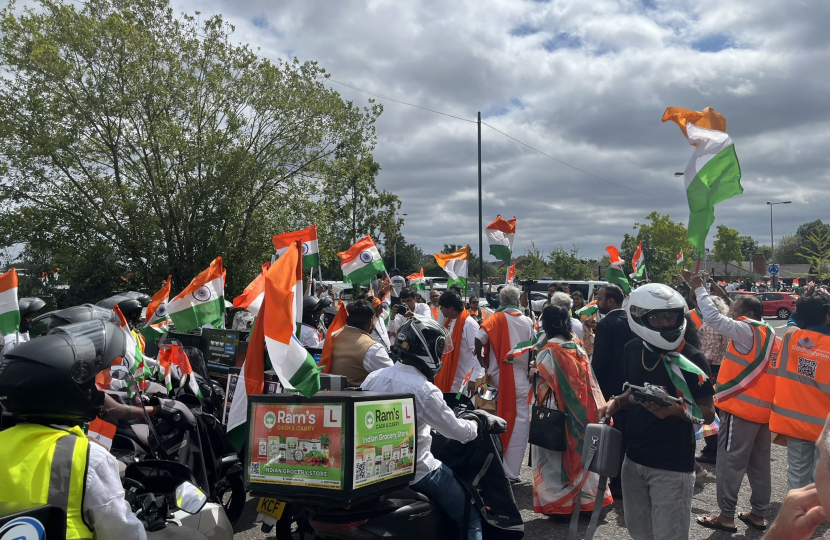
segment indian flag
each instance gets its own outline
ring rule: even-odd
[[[505,356],[505,360],[513,359],[522,355],[531,350],[540,350],[547,342],[546,335],[544,331],[536,333],[530,340],[520,342],[514,346]]]
[[[510,220],[504,220],[500,214],[497,217],[485,230],[490,248],[490,254],[509,265],[511,261],[515,234],[516,219],[515,216]]]
[[[283,386],[288,390],[301,392],[305,397],[311,397],[320,390],[320,370],[311,356],[295,337],[296,323],[302,317],[302,280],[297,278],[302,275],[301,248],[297,243],[287,249],[283,254],[266,272],[264,298],[251,336],[248,354],[242,368],[229,414],[227,427],[231,441],[239,448],[244,440],[244,429],[247,421],[248,395],[261,393],[263,389],[265,364],[263,343],[267,349],[271,365]]]
[[[506,283],[511,283],[515,281],[516,275],[516,270],[515,263],[509,266],[506,277]]]
[[[598,312],[597,300],[593,300],[582,308],[576,311],[576,315],[581,317],[582,316],[590,317]]]
[[[5,336],[19,332],[19,327],[21,319],[20,314],[17,294],[18,288],[18,278],[15,270],[13,267],[10,271],[0,275],[0,335]]]
[[[633,257],[632,264],[634,272],[631,277],[635,278],[639,278],[643,275],[644,265],[644,253],[642,243],[642,241],[640,241]]]
[[[161,289],[152,296],[151,301],[146,308],[145,317],[146,324],[139,331],[145,339],[153,341],[158,338],[166,332],[168,327],[167,306],[171,289],[171,280],[172,276],[168,276]]]
[[[425,291],[425,280],[423,272],[423,268],[421,268],[420,273],[414,273],[410,274],[407,278],[409,282],[409,286],[414,290]]]
[[[256,316],[258,313],[264,297],[265,285],[265,274],[270,267],[270,263],[266,262],[262,267],[260,274],[245,288],[241,295],[235,298],[232,305],[236,309],[244,309]]]
[[[447,286],[448,288],[454,285],[459,285],[462,291],[466,291],[468,270],[469,250],[469,244],[463,248],[455,252],[448,254],[435,254],[434,256],[438,265],[442,267],[449,277]]]
[[[741,171],[733,142],[726,132],[726,119],[709,106],[701,112],[672,107],[668,107],[664,113],[662,121],[672,120],[678,124],[689,142],[696,147],[684,173],[684,177],[690,213],[688,229],[688,239],[697,249],[700,254],[705,253],[704,248],[709,229],[714,222],[714,206],[719,203],[744,192],[740,183]]]
[[[116,426],[99,418],[95,418],[88,426],[87,435],[89,439],[98,443],[105,447],[108,451],[111,448],[116,430]]]
[[[294,241],[298,240],[302,242],[303,268],[313,268],[320,265],[319,249],[318,242],[317,228],[316,224],[305,229],[273,236],[273,245],[281,257]]]
[[[371,283],[379,272],[387,271],[375,244],[369,235],[360,240],[345,252],[337,253],[342,260],[341,267],[345,278],[347,278],[348,282],[363,285]]]
[[[218,256],[208,268],[193,279],[186,289],[167,304],[167,312],[178,332],[187,332],[208,324],[216,328],[221,328],[225,309],[224,298],[224,285],[222,259]]]
[[[684,261],[684,259],[683,250],[681,250],[677,256],[677,263],[678,265],[682,265]]]
[[[605,279],[607,282],[615,284],[619,286],[624,290],[626,294],[630,293],[631,289],[630,285],[625,273],[622,269],[624,262],[620,257],[617,248],[614,246],[607,246],[606,251],[608,252],[610,265],[606,273]]]

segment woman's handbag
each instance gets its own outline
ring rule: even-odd
[[[533,387],[533,404],[530,422],[529,443],[553,451],[563,451],[567,449],[566,422],[567,415],[560,410],[554,409],[536,405],[537,374],[534,374]],[[548,387],[548,392],[542,403],[549,402],[553,394],[553,389]]]

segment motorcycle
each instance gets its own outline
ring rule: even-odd
[[[158,531],[170,526],[178,526],[190,528],[213,540],[233,540],[233,528],[220,504],[209,502],[206,494],[195,485],[195,480],[186,467],[174,462],[155,460],[145,460],[128,466],[125,473],[125,499],[130,505],[133,512],[148,532]]]
[[[393,538],[404,540],[420,540],[424,538],[455,539],[460,537],[455,524],[425,496],[408,488],[403,489],[348,509],[325,507],[296,507],[293,517],[300,523],[306,521],[319,538],[350,540],[356,539]],[[450,466],[474,502],[469,511],[481,513],[483,534],[484,539],[519,540],[523,535],[523,523],[501,460],[501,444],[496,434],[482,432],[474,441],[464,444],[449,440],[433,431],[432,451],[435,456]],[[454,394],[446,394],[444,398],[457,416],[475,409],[467,396],[458,397]]]
[[[130,464],[152,457],[167,460],[183,465],[192,471],[197,485],[208,494],[209,501],[221,504],[232,524],[236,522],[242,514],[246,498],[240,460],[235,450],[227,439],[224,427],[214,414],[217,409],[214,402],[221,400],[216,395],[216,387],[210,381],[198,376],[202,398],[182,392],[175,392],[175,400],[160,400],[161,413],[152,419],[147,416],[144,423],[133,423],[127,428],[117,428],[111,452],[123,463]],[[130,386],[137,387],[128,369],[116,365],[110,370],[113,378],[127,381]]]

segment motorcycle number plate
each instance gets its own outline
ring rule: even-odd
[[[276,520],[280,519],[285,507],[286,503],[275,499],[262,497],[257,504],[257,512],[268,516]]]

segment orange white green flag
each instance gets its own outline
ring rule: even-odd
[[[214,328],[222,328],[225,309],[224,298],[224,272],[221,257],[217,257],[207,269],[194,278],[184,291],[183,291],[167,304],[167,312],[178,332],[187,332],[208,325]]]
[[[251,313],[256,316],[258,313],[264,297],[265,289],[265,276],[267,271],[270,267],[270,263],[267,262],[262,265],[261,271],[253,281],[243,290],[242,294],[234,299],[233,306],[236,309],[243,309]]]
[[[632,265],[634,272],[630,274],[631,278],[639,280],[643,277],[645,270],[644,256],[644,252],[643,248],[642,241],[640,241],[632,259]]]
[[[495,219],[485,230],[490,248],[490,254],[507,264],[511,264],[512,254],[515,235],[516,219],[515,217],[509,220],[504,220],[500,214]]]
[[[670,106],[664,113],[662,121],[674,121],[678,125],[690,144],[695,147],[693,154],[684,172],[684,178],[690,214],[688,228],[688,239],[697,249],[699,256],[704,253],[705,240],[714,221],[714,206],[719,203],[744,192],[740,183],[741,170],[732,140],[726,132],[726,119],[709,106],[702,111],[694,111]]]
[[[615,246],[607,246],[606,250],[609,255],[609,260],[610,266],[606,272],[605,281],[620,286],[627,294],[630,293],[631,289],[629,282],[622,268],[625,261],[621,259],[618,251]]]
[[[423,271],[423,266],[420,270],[420,273],[413,273],[406,277],[409,282],[409,286],[414,290],[424,291],[426,287],[424,274]]]
[[[468,245],[461,249],[449,254],[435,254],[434,256],[438,265],[442,267],[449,277],[447,286],[448,288],[454,285],[460,286],[462,291],[466,291],[468,271],[469,249]]]
[[[369,284],[376,278],[377,274],[386,271],[383,261],[375,244],[369,235],[367,235],[356,243],[346,251],[337,254],[342,259],[341,266],[344,276],[344,281],[361,285]]]
[[[171,289],[171,280],[172,276],[168,276],[167,280],[163,284],[160,290],[153,295],[146,309],[145,316],[146,323],[139,331],[145,339],[152,341],[164,334],[168,329],[167,305]]]
[[[516,275],[516,270],[515,263],[514,263],[509,266],[507,273],[506,279],[506,283],[512,283],[515,281]]]
[[[15,270],[13,267],[10,271],[0,275],[0,335],[5,336],[19,332],[19,327],[21,318],[20,315],[17,292],[18,290],[18,278]]]
[[[294,241],[298,240],[302,242],[303,268],[310,268],[318,267],[320,263],[317,228],[316,224],[304,229],[273,236],[273,243],[278,255],[282,256],[288,248]]]

